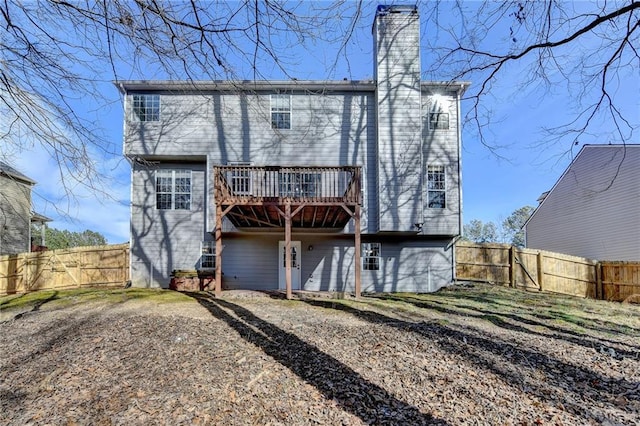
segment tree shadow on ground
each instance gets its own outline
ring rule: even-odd
[[[35,303],[31,309],[31,310],[19,313],[18,314],[14,316],[14,320],[17,320],[28,314],[39,311],[41,307],[47,303],[52,301],[58,299],[58,291],[54,291],[50,296],[45,299],[40,300]]]
[[[533,320],[517,314],[498,312],[481,308],[451,303],[443,303],[436,301],[428,301],[411,297],[382,294],[369,296],[376,299],[407,303],[422,309],[434,310],[444,314],[475,318],[488,321],[499,327],[514,331],[547,338],[552,338],[592,349],[597,349],[611,345],[616,345],[616,352],[621,355],[628,356],[637,356],[638,347],[625,343],[631,350],[619,348],[621,342],[598,337],[587,336],[566,328],[554,326],[545,322]],[[516,322],[549,330],[551,334],[542,333],[505,320],[509,319]],[[532,316],[543,319],[540,315],[532,312]],[[547,317],[552,320],[557,318]]]
[[[549,293],[536,293],[528,292],[527,296],[532,298],[536,302],[529,307],[533,310],[537,310],[541,308],[547,311],[547,314],[537,312],[531,314],[541,319],[556,320],[560,320],[566,323],[573,324],[585,329],[615,335],[630,335],[637,334],[637,330],[629,326],[604,320],[593,320],[586,311],[584,312],[587,316],[571,315],[551,309],[548,309],[558,305],[554,303],[549,303],[543,299],[544,295],[549,296]],[[513,300],[506,299],[499,294],[488,296],[481,294],[468,294],[461,291],[451,291],[441,296],[447,299],[452,299],[462,302],[468,300],[490,306],[503,307],[510,309],[521,309],[523,304]],[[426,301],[423,299],[413,297],[413,299],[419,301]],[[396,296],[410,299],[412,296]],[[579,309],[579,306],[572,306],[573,309]],[[568,299],[567,302],[574,302],[574,300]],[[554,299],[561,296],[553,295]],[[435,303],[441,303],[434,301],[428,301]],[[464,306],[466,308],[473,309],[467,306]],[[565,296],[566,299],[571,296]]]
[[[530,395],[551,405],[562,403],[564,409],[588,423],[590,419],[596,418],[605,419],[607,410],[614,408],[630,413],[633,404],[628,404],[626,409],[617,405],[616,398],[622,395],[631,400],[640,401],[640,394],[633,390],[640,386],[640,382],[624,379],[614,379],[595,372],[557,359],[528,347],[522,347],[476,330],[465,331],[433,322],[414,323],[401,320],[370,310],[362,310],[338,301],[304,300],[310,305],[328,309],[334,309],[346,312],[373,324],[381,324],[401,330],[415,333],[432,342],[447,352],[459,356],[480,370],[489,371],[511,385]],[[605,409],[600,412],[600,408],[585,402],[597,399]],[[631,377],[635,377],[635,372],[630,372]]]
[[[366,379],[346,365],[312,345],[258,317],[248,310],[236,304],[201,293],[188,293],[215,317],[225,322],[248,342],[261,348],[264,352],[322,393],[327,400],[333,400],[344,410],[357,416],[367,424],[384,424],[447,425],[446,421],[421,412],[415,407],[397,398],[382,388]]]

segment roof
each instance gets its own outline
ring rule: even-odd
[[[539,204],[532,213],[522,227],[525,228],[541,207],[544,204],[548,197],[563,179],[567,173],[571,170],[572,166],[578,161],[580,157],[586,150],[597,149],[618,149],[622,147],[626,149],[640,149],[640,144],[585,144],[571,162],[554,184],[550,190],[543,192],[538,199]]]
[[[365,92],[375,92],[377,85],[375,80],[294,80],[241,80],[237,81],[223,80],[194,81],[184,80],[137,80],[113,81],[122,94],[133,91],[240,91],[304,90],[309,91],[342,91]],[[422,89],[438,87],[451,89],[463,93],[471,82],[461,81],[425,81],[420,83]]]
[[[36,212],[32,212],[30,221],[38,223],[39,222],[50,222],[54,220],[50,218]]]
[[[35,185],[36,183],[35,181],[20,172],[14,168],[5,163],[0,160],[0,175],[8,176],[9,177],[21,181],[30,185]]]

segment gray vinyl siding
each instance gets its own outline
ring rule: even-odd
[[[416,292],[434,291],[452,282],[452,251],[449,239],[431,240],[423,238],[411,238],[369,237],[368,241],[381,243],[382,256],[379,271],[362,270],[362,290],[366,292],[389,292],[393,291]],[[262,234],[258,235],[234,234],[224,237],[224,253],[222,266],[224,289],[235,289],[273,290],[278,288],[279,270],[278,242],[285,239],[282,235]],[[309,291],[325,291],[352,292],[354,280],[354,249],[352,237],[338,236],[325,236],[293,233],[292,241],[301,241],[301,289]]]
[[[30,251],[30,229],[31,207],[31,185],[7,176],[0,175],[0,255],[22,253]]]
[[[552,251],[600,260],[640,261],[640,145],[616,146],[603,146],[585,146],[540,205],[526,225],[527,247]]]
[[[444,209],[428,207],[428,188],[426,182],[426,173],[424,177],[425,181],[423,196],[423,235],[447,235],[454,236],[460,234],[460,195],[459,188],[461,184],[459,180],[460,172],[458,133],[458,104],[456,93],[442,90],[434,87],[422,92],[422,136],[423,140],[422,153],[422,169],[424,173],[429,165],[443,165],[445,170],[446,190],[446,205]],[[444,112],[449,114],[449,129],[429,129],[429,112]]]
[[[365,233],[377,231],[376,216],[367,213],[377,210],[377,190],[375,182],[376,153],[373,105],[373,92],[339,92],[324,94],[292,91],[292,128],[287,130],[272,129],[270,115],[270,94],[274,92],[215,94],[180,94],[164,93],[161,97],[161,122],[128,122],[125,137],[125,154],[131,157],[140,156],[147,158],[181,158],[193,156],[206,156],[210,167],[236,162],[249,162],[257,166],[272,165],[336,166],[354,165],[363,167],[363,197],[362,228]],[[210,226],[215,223],[215,209],[211,209],[208,219]],[[344,232],[353,232],[351,224]],[[224,230],[232,230],[228,224]],[[132,117],[130,111],[125,116]]]
[[[167,93],[161,95],[162,112],[160,122],[128,122],[125,138],[125,155],[132,156],[180,157],[186,154],[208,156],[212,164],[226,164],[230,162],[253,162],[257,165],[360,165],[366,162],[367,152],[375,156],[373,124],[373,92],[318,94],[296,92],[292,93],[292,128],[284,130],[272,129],[270,115],[270,96],[273,92],[218,94],[201,95],[196,93],[182,95]]]
[[[379,158],[377,172],[379,204],[379,231],[417,231],[415,224],[422,222],[421,117],[420,60],[419,20],[417,14],[393,13],[376,17],[374,35],[375,74],[378,85],[376,93],[377,117],[377,149]]]
[[[216,221],[211,171],[214,166],[238,162],[262,166],[360,166],[363,170],[361,240],[382,243],[381,269],[377,271],[362,271],[362,291],[434,291],[453,280],[451,238],[459,233],[459,142],[456,89],[466,86],[455,87],[442,83],[420,83],[420,22],[417,14],[408,12],[411,8],[402,7],[377,15],[374,27],[374,81],[338,82],[167,82],[120,82],[119,87],[125,95],[124,154],[132,160],[132,211],[131,215],[132,279],[137,286],[168,286],[171,269],[195,269],[199,261],[200,240],[211,238]],[[225,218],[223,225],[222,281],[225,288],[278,289],[278,241],[284,240],[284,232],[240,232]],[[293,240],[302,242],[302,287],[307,290],[354,291],[354,220],[341,231],[330,234],[293,234]],[[156,211],[153,170],[177,167],[194,169],[191,212]],[[446,209],[428,209],[426,172],[429,165],[443,165],[446,173]],[[131,95],[140,93],[160,94],[160,120],[156,122],[139,122],[132,116]],[[271,127],[271,94],[291,94],[291,129],[276,130]],[[431,131],[428,127],[428,114],[435,94],[451,117],[449,129]]]
[[[205,231],[206,204],[205,199],[205,163],[185,163],[139,164],[134,162],[132,167],[131,230],[131,280],[134,285],[140,287],[168,287],[171,271],[175,269],[197,269],[200,259],[201,241],[210,237]],[[191,210],[156,210],[155,173],[157,169],[183,169],[192,171]]]

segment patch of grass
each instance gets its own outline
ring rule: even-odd
[[[600,301],[576,297],[483,284],[446,287],[437,292],[424,294],[406,293],[388,293],[372,294],[368,298],[376,307],[397,311],[409,311],[423,315],[428,314],[450,319],[459,318],[475,318],[491,322],[504,327],[521,327],[547,329],[557,332],[584,334],[598,333],[606,336],[625,335],[632,337],[640,337],[640,307],[612,302]]]
[[[159,304],[185,302],[191,302],[194,300],[185,294],[169,290],[157,289],[129,288],[131,289],[88,289],[54,290],[40,291],[18,295],[13,295],[0,297],[0,310],[11,309],[30,309],[37,308],[45,304],[55,302],[58,306],[65,305],[100,301],[108,303],[122,303],[130,301],[148,301]]]

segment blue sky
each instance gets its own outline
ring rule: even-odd
[[[536,84],[522,84],[531,77],[527,60],[505,69],[494,83],[491,92],[483,101],[483,108],[492,111],[492,124],[484,130],[491,146],[502,146],[496,153],[481,144],[472,125],[463,129],[463,214],[465,223],[473,219],[499,222],[519,207],[536,204],[536,200],[541,193],[551,188],[583,144],[621,142],[612,135],[612,124],[604,120],[599,121],[590,134],[581,136],[577,146],[567,142],[553,143],[541,128],[570,121],[573,116],[572,102],[578,94],[576,88],[560,84],[545,88]],[[98,105],[89,100],[78,100],[78,113],[101,128],[112,144],[113,155],[95,154],[96,165],[113,179],[105,184],[107,194],[95,194],[79,186],[74,189],[76,197],[70,201],[60,190],[60,172],[56,163],[46,151],[37,148],[10,153],[9,158],[18,169],[38,182],[34,190],[35,210],[54,219],[50,226],[77,231],[87,229],[102,232],[111,244],[129,241],[129,166],[121,154],[123,118],[121,96],[109,80],[98,83],[98,88],[106,94],[108,101]],[[337,44],[309,41],[309,48],[286,52],[291,59],[290,74],[299,79],[372,79],[372,52],[371,27],[376,3],[369,3],[364,6],[364,13],[347,48],[348,55],[342,55],[336,63]],[[615,90],[616,102],[632,113],[630,117],[636,127],[640,121],[640,70],[620,76]],[[431,2],[420,5],[423,29],[422,67],[425,75],[429,74],[429,58],[433,53],[424,46],[448,42],[446,30],[433,28]],[[563,61],[580,60],[591,51],[597,52],[599,40],[595,38],[581,40],[580,49],[568,49],[563,52]],[[153,73],[135,71],[120,63],[117,70],[121,79],[152,79],[162,77]],[[265,78],[282,79],[287,77],[271,62],[265,60],[259,65]],[[484,43],[499,51],[509,47],[502,30],[490,37]],[[443,27],[449,26],[462,35],[463,31],[455,18],[444,14],[437,23]],[[246,64],[238,62],[236,66],[240,75],[251,78],[243,69]],[[470,101],[462,104],[463,115],[471,108]],[[337,25],[331,31],[341,31],[345,26]],[[436,79],[446,80],[446,76],[437,75]],[[104,75],[113,75],[108,69]],[[474,7],[475,3],[462,3]]]

